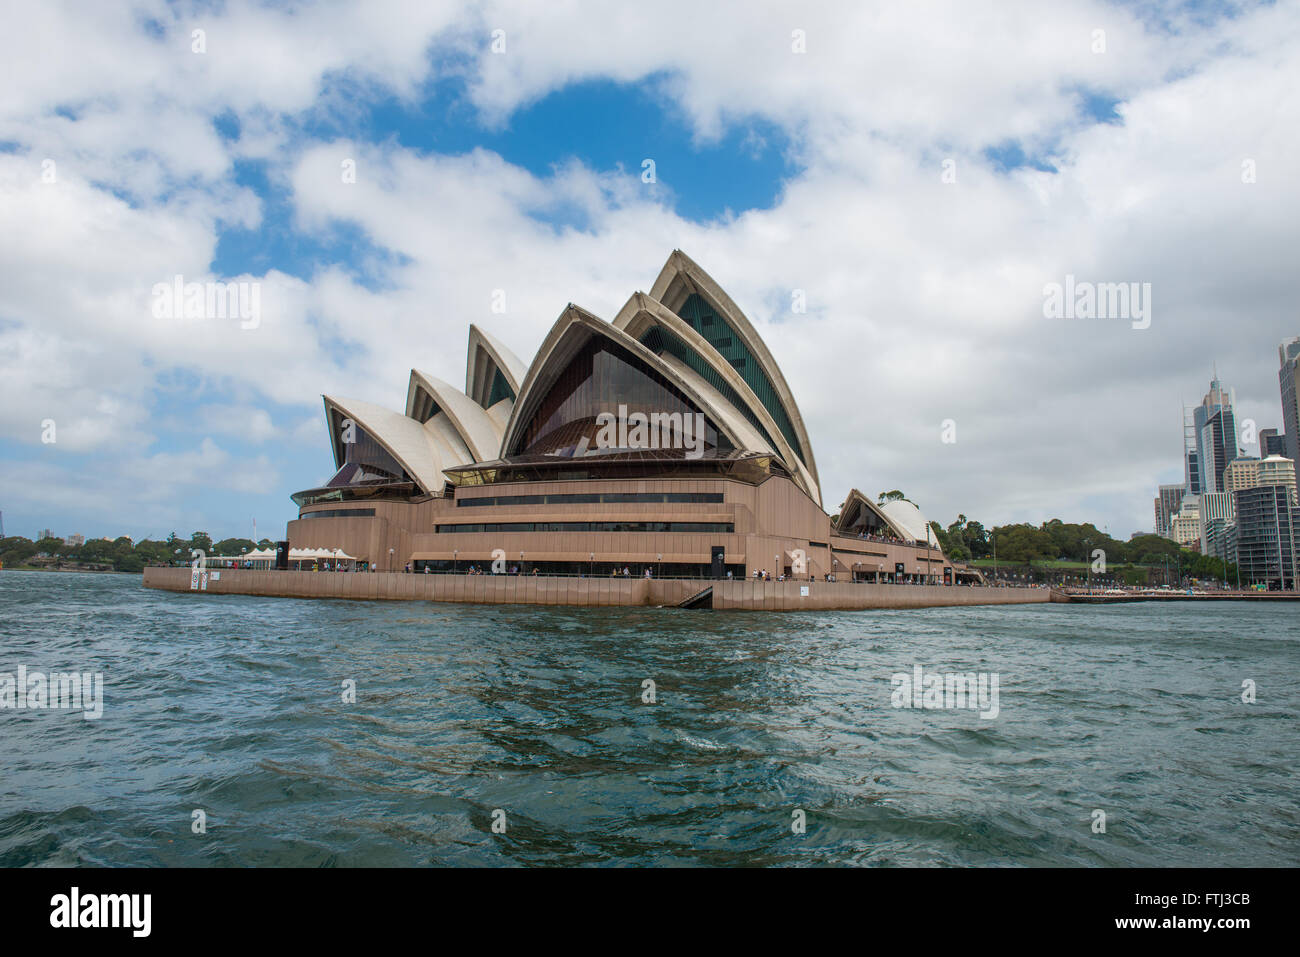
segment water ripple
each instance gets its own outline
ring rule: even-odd
[[[179,595],[142,590],[136,576],[0,572],[0,669],[103,671],[107,696],[102,720],[56,711],[0,711],[0,865],[402,866],[419,865],[701,865],[1292,866],[1300,862],[1300,808],[1292,782],[1300,702],[1300,615],[1253,605],[972,608],[782,615],[649,609],[496,607]],[[918,664],[933,672],[991,672],[1000,676],[1000,714],[986,721],[973,710],[894,709],[890,676]],[[1256,704],[1239,698],[1247,678],[1258,686]],[[190,830],[195,809],[206,813],[207,833]],[[1096,810],[1106,812],[1106,833],[1091,830]],[[655,703],[643,703],[646,679],[654,682]],[[356,702],[343,699],[344,682],[355,682]],[[504,811],[506,833],[492,831]]]

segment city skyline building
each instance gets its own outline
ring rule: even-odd
[[[1256,486],[1233,492],[1236,521],[1236,559],[1243,583],[1262,584],[1269,588],[1294,588],[1300,516],[1287,486]]]
[[[1297,483],[1295,465],[1291,459],[1281,456],[1274,455],[1263,459],[1258,463],[1256,485],[1261,486],[1268,486],[1279,485],[1287,488],[1293,505],[1296,501],[1297,495]]]
[[[1277,429],[1273,428],[1259,430],[1258,437],[1261,458],[1276,455],[1286,456],[1286,436]]]
[[[1197,494],[1222,491],[1221,482],[1222,471],[1228,463],[1239,456],[1238,442],[1232,390],[1223,388],[1216,369],[1207,392],[1199,405],[1193,409],[1199,480]]]
[[[1198,513],[1200,521],[1200,546],[1203,554],[1209,554],[1207,537],[1209,525],[1214,522],[1227,523],[1233,521],[1233,504],[1231,495],[1226,492],[1211,492],[1201,494]]]
[[[1186,490],[1185,484],[1163,484],[1158,487],[1158,494],[1154,500],[1155,516],[1155,533],[1161,537],[1169,538],[1170,534],[1172,517],[1179,509]]]
[[[1285,456],[1295,462],[1300,461],[1300,406],[1297,394],[1297,381],[1300,375],[1300,337],[1296,337],[1279,344],[1279,384],[1283,418],[1283,429],[1285,445]]]
[[[1201,489],[1201,476],[1198,452],[1199,437],[1193,409],[1183,406],[1184,467],[1185,471],[1184,486],[1186,496],[1199,496]]]
[[[1199,549],[1201,545],[1201,528],[1199,502],[1199,498],[1188,497],[1184,499],[1181,509],[1172,519],[1170,537],[1181,546],[1189,548]]]

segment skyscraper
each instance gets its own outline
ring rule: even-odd
[[[1297,550],[1300,533],[1300,516],[1292,502],[1289,489],[1284,486],[1258,486],[1233,492],[1237,531],[1237,561],[1243,581],[1265,584],[1270,587],[1294,588]]]
[[[1235,416],[1231,392],[1223,388],[1216,372],[1202,403],[1193,410],[1193,416],[1199,473],[1199,493],[1223,491],[1222,473],[1227,464],[1239,456]]]
[[[1286,448],[1285,455],[1294,462],[1300,462],[1300,408],[1297,397],[1297,381],[1300,368],[1300,336],[1282,343],[1279,347],[1279,378]]]
[[[1209,548],[1208,531],[1212,523],[1217,522],[1224,524],[1233,520],[1232,504],[1232,496],[1226,492],[1210,492],[1201,494],[1199,512],[1200,520],[1201,554],[1212,554]]]
[[[1260,458],[1265,458],[1274,455],[1286,456],[1286,436],[1274,428],[1260,429],[1258,436],[1260,451]]]
[[[1171,538],[1172,516],[1178,512],[1182,500],[1186,492],[1185,484],[1165,484],[1158,486],[1158,495],[1154,501],[1156,526],[1155,533],[1164,538]]]
[[[1183,407],[1183,414],[1185,479],[1184,484],[1184,494],[1190,496],[1199,496],[1201,489],[1200,467],[1197,447],[1198,439],[1198,430],[1194,422],[1193,410]]]
[[[1227,465],[1238,457],[1235,414],[1229,405],[1211,415],[1200,432],[1199,457],[1201,476],[1201,494],[1223,492],[1222,474]]]

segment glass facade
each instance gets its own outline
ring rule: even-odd
[[[542,481],[565,481],[694,478],[727,478],[757,486],[773,475],[789,475],[774,456],[753,454],[707,455],[698,460],[681,459],[669,460],[659,458],[656,452],[632,452],[617,455],[572,459],[539,457],[535,459],[513,459],[496,463],[477,464],[446,469],[443,473],[458,487]]]
[[[711,563],[647,562],[643,560],[606,560],[571,562],[546,561],[540,562],[511,560],[506,569],[506,575],[529,576],[535,572],[540,575],[585,578],[644,578],[647,570],[652,578],[675,578],[712,579],[714,575]],[[426,567],[433,573],[464,574],[473,566],[486,575],[490,571],[491,561],[452,559],[416,560],[413,564],[414,572],[423,573]],[[724,564],[724,573],[739,579],[745,578],[746,570],[743,564]]]
[[[566,522],[552,522],[469,523],[459,524],[440,524],[436,526],[437,533],[567,532],[645,532],[708,533],[729,534],[734,532],[734,523],[702,522],[624,522],[620,521]]]
[[[495,368],[490,392],[488,398],[486,407],[489,408],[505,398],[513,401],[516,397],[514,391],[510,388],[499,368]]]
[[[677,314],[704,337],[738,371],[773,418],[782,434],[798,456],[806,463],[807,453],[800,443],[789,417],[779,399],[776,389],[744,342],[743,338],[697,293],[691,293]]]
[[[418,493],[417,485],[400,464],[375,438],[353,420],[350,429],[344,430],[345,417],[338,409],[330,408],[330,415],[338,441],[334,450],[337,461],[341,455],[342,460],[336,472],[323,487],[294,493],[290,498],[301,508],[318,503],[376,497],[405,499]]]
[[[421,387],[417,386],[412,411],[412,416],[423,425],[442,411],[431,394]]]
[[[343,508],[341,509],[328,509],[302,513],[298,516],[301,519],[356,517],[373,517],[376,513],[375,508]]]
[[[372,436],[360,424],[353,421],[349,429],[344,428],[345,417],[338,409],[330,409],[339,443],[335,450],[337,462],[341,450],[342,460],[340,469],[326,485],[331,487],[356,484],[363,481],[383,480],[396,481],[413,481],[398,461]]]
[[[602,414],[619,415],[622,406],[629,415],[693,415],[700,411],[668,380],[622,347],[602,337],[593,336],[573,358],[543,397],[508,455],[529,454],[571,458],[586,438],[586,449],[596,450],[600,427],[596,419]],[[706,417],[703,447],[705,451],[731,451],[733,446]],[[684,458],[687,450],[683,441],[676,441],[677,448],[655,449],[656,454]]]
[[[1265,585],[1270,588],[1294,588],[1297,554],[1300,549],[1300,523],[1286,486],[1261,486],[1235,491],[1233,495],[1237,529],[1236,554],[1242,581]]]
[[[657,354],[668,353],[681,361],[698,374],[715,389],[758,430],[774,451],[778,447],[748,402],[743,401],[722,376],[690,346],[672,333],[658,326],[652,326],[641,338],[642,344]],[[715,349],[729,348],[732,342],[731,336],[714,342]]]
[[[539,495],[490,496],[471,498],[460,498],[456,500],[457,507],[473,507],[559,504],[642,503],[717,504],[724,502],[723,493],[681,493],[657,492],[653,493],[602,493],[582,494],[574,493]]]
[[[897,533],[873,511],[855,497],[842,514],[835,528],[836,534],[849,537],[865,537],[898,539]]]

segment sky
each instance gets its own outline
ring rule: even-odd
[[[1300,4],[1104,2],[717,3],[481,2],[24,4],[7,12],[0,52],[0,505],[6,534],[165,537],[169,532],[280,538],[296,511],[289,494],[319,485],[334,471],[320,395],[348,396],[402,410],[411,367],[462,385],[469,323],[479,324],[528,362],[569,301],[611,320],[635,290],[648,290],[673,248],[683,249],[732,295],[780,363],[810,433],[829,512],[850,490],[899,489],[945,526],[961,513],[988,524],[1092,521],[1118,538],[1152,528],[1156,484],[1181,480],[1181,405],[1199,402],[1214,369],[1236,394],[1238,420],[1281,429],[1276,347],[1299,332]],[[257,284],[258,321],[165,313],[158,288],[182,280]],[[1133,283],[1150,290],[1148,318],[1048,316],[1048,288],[1078,283]]]

